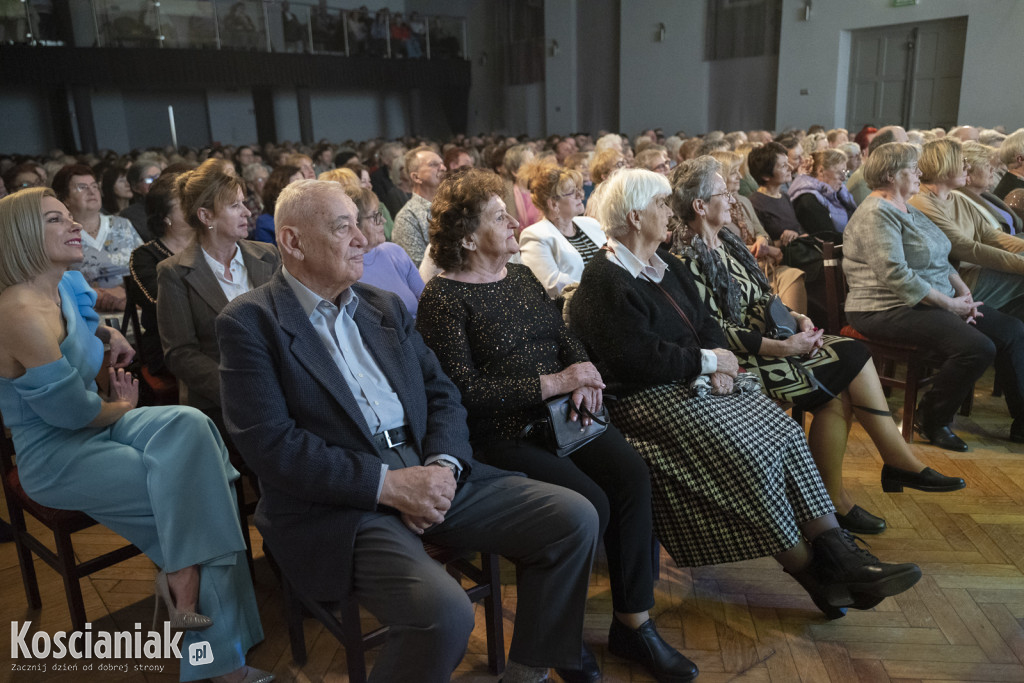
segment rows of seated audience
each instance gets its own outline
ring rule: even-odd
[[[264,494],[255,520],[284,573],[319,600],[350,590],[393,631],[373,675],[380,680],[446,680],[463,654],[472,620],[450,578],[429,568],[418,539],[498,552],[518,564],[516,628],[504,681],[541,681],[553,666],[566,682],[599,680],[598,664],[581,635],[593,544],[605,542],[612,596],[608,651],[643,665],[657,681],[686,681],[698,676],[695,664],[660,638],[649,613],[654,604],[651,544],[656,539],[682,568],[773,556],[829,620],[910,589],[922,575],[916,564],[883,562],[858,545],[853,534],[882,534],[887,521],[858,505],[842,480],[848,433],[855,417],[879,452],[883,491],[953,492],[968,485],[927,465],[929,451],[909,448],[894,421],[866,344],[825,331],[823,241],[837,245],[848,286],[845,315],[858,335],[926,347],[937,373],[917,406],[914,429],[931,445],[958,453],[970,448],[952,429],[954,414],[993,363],[1009,412],[1007,439],[1024,442],[1024,130],[907,130],[891,125],[876,129],[715,132],[692,137],[649,129],[632,140],[615,133],[520,138],[460,135],[443,144],[424,139],[150,150],[121,155],[0,156],[0,316],[13,323],[0,344],[0,411],[16,442],[23,486],[40,504],[83,510],[135,543],[162,569],[156,582],[174,625],[212,644],[216,666],[182,663],[181,680],[270,681],[273,675],[245,666],[245,653],[263,637],[229,482],[237,477],[224,445],[234,443]],[[431,573],[429,597],[369,578],[399,547],[409,574]],[[560,452],[549,404],[569,396],[568,419],[598,435],[567,454]],[[153,388],[133,378],[142,363],[146,375],[177,384],[179,405],[137,407]],[[108,319],[138,306],[141,335],[129,342]],[[89,491],[100,472],[117,475],[117,493],[98,498]],[[106,345],[109,395],[95,393]],[[808,432],[784,412],[792,406],[811,415]],[[310,567],[313,550],[346,569]],[[437,671],[419,670],[421,650]]]

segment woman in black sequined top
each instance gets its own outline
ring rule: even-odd
[[[507,262],[519,249],[515,236],[516,221],[506,212],[500,178],[489,171],[472,170],[445,180],[433,202],[429,253],[443,272],[428,283],[421,297],[416,326],[462,394],[477,458],[486,463],[569,488],[587,497],[597,509],[608,556],[614,613],[608,643],[612,653],[639,661],[657,676],[672,675],[687,681],[698,673],[693,663],[661,640],[647,612],[653,606],[651,492],[648,468],[613,425],[593,441],[563,459],[555,456],[546,440],[520,434],[527,425],[545,414],[544,400],[568,393],[576,406],[583,402],[593,413],[602,410],[604,383],[579,342],[566,330],[557,307],[528,267]],[[568,672],[570,680],[597,680],[597,661],[584,652],[584,671]]]

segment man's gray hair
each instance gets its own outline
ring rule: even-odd
[[[318,225],[325,217],[323,206],[326,200],[334,196],[341,196],[350,201],[339,183],[332,181],[324,181],[312,179],[306,179],[292,183],[284,188],[278,198],[275,209],[274,218],[275,230],[288,226],[302,229]]]

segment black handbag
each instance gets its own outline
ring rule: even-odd
[[[779,340],[785,340],[799,331],[799,326],[795,317],[778,295],[772,294],[765,310],[765,336]]]
[[[811,235],[803,235],[794,239],[787,245],[782,247],[783,256],[782,261],[784,265],[799,269],[805,272],[805,282],[811,282],[820,278],[823,273],[822,241]]]
[[[606,406],[597,414],[591,412],[584,403],[574,409],[578,416],[576,421],[571,421],[570,416],[572,411],[571,394],[564,394],[544,401],[547,416],[528,425],[523,431],[523,436],[532,436],[541,433],[546,438],[548,447],[560,458],[567,456],[598,437],[607,430],[609,419]],[[584,426],[582,417],[588,417],[592,420],[590,426]],[[613,397],[605,396],[606,400]]]

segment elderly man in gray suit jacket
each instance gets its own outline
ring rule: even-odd
[[[310,180],[289,185],[277,201],[275,223],[284,268],[268,283],[231,301],[217,319],[223,410],[228,431],[247,462],[260,478],[263,493],[255,521],[284,572],[312,598],[328,601],[350,591],[391,630],[370,677],[374,681],[447,681],[462,657],[474,623],[471,604],[458,583],[424,552],[422,541],[503,554],[517,564],[518,602],[506,680],[543,680],[550,666],[571,670],[581,669],[583,613],[598,524],[595,510],[586,499],[568,490],[491,468],[473,459],[460,395],[414,328],[413,319],[397,296],[358,282],[366,242],[357,226],[357,208],[337,184]]]

